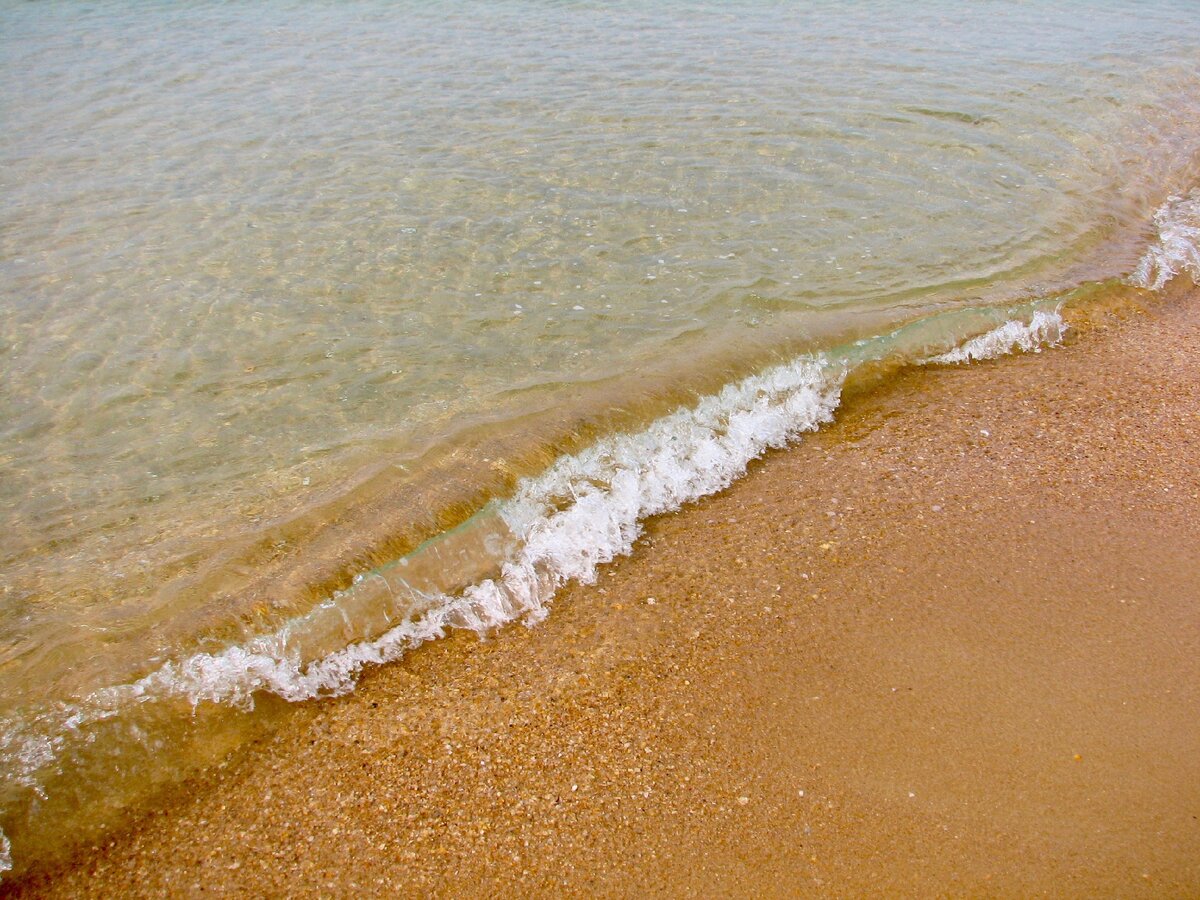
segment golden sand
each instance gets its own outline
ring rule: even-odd
[[[276,735],[164,798],[162,808],[56,870],[36,872],[1,889],[19,896],[236,895],[916,895],[1195,896],[1200,888],[1200,293],[1179,288],[1146,314],[1090,331],[1062,350],[958,368],[913,371],[846,405],[836,425],[760,462],[731,490],[650,524],[633,557],[604,569],[597,585],[570,588],[538,628],[510,627],[485,643],[460,634],[368,674],[354,696],[300,707]]]

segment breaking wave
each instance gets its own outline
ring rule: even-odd
[[[969,340],[949,351],[923,360],[924,364],[954,364],[989,359],[1013,352],[1040,352],[1043,346],[1053,346],[1061,341],[1067,326],[1058,310],[1052,312],[1035,311],[1029,322],[1011,320],[992,330]]]
[[[1171,279],[1184,272],[1200,284],[1200,190],[1193,190],[1186,196],[1173,196],[1155,213],[1154,221],[1158,234],[1157,239],[1149,248],[1130,277],[1130,284],[1155,291],[1161,290]]]
[[[358,641],[316,659],[304,659],[294,638],[315,615],[335,610],[340,597],[330,598],[309,616],[293,620],[278,630],[216,653],[199,653],[167,664],[137,681],[106,688],[26,720],[0,725],[0,750],[13,780],[37,791],[37,773],[58,759],[69,741],[134,705],[173,698],[196,704],[207,702],[252,707],[256,692],[267,692],[293,702],[350,691],[363,667],[397,659],[408,650],[457,628],[483,634],[517,620],[532,626],[544,618],[558,589],[567,581],[593,582],[601,565],[630,552],[646,518],[670,512],[732,484],[752,460],[832,420],[847,375],[857,366],[895,352],[896,335],[836,352],[806,355],[742,380],[659,419],[640,432],[606,437],[580,453],[562,457],[541,475],[526,480],[496,509],[518,548],[499,564],[499,573],[454,594],[423,594],[418,598],[421,611],[371,639]],[[927,363],[963,362],[1057,343],[1066,327],[1058,311],[1034,310],[1026,321],[1011,320],[947,352],[922,359]]]

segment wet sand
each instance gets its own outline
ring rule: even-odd
[[[604,569],[597,585],[567,589],[542,626],[509,628],[485,643],[460,634],[367,675],[354,696],[301,707],[277,733],[164,799],[162,808],[56,870],[36,872],[0,890],[17,896],[240,895],[929,895],[1179,896],[1200,894],[1200,353],[1200,293],[1177,286],[1145,313],[1104,323],[1059,350],[964,367],[909,371],[871,393],[850,399],[834,425],[754,465],[749,475],[725,493],[650,523],[634,555]]]

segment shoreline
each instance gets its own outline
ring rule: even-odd
[[[839,409],[835,423],[764,459],[729,489],[648,524],[634,554],[604,568],[596,585],[564,588],[547,620],[533,629],[509,627],[484,643],[460,632],[366,675],[352,695],[300,707],[276,733],[211,772],[171,790],[166,802],[105,844],[0,887],[9,896],[393,892],[451,894],[1055,893],[1185,893],[1200,888],[1200,620],[1193,605],[1200,594],[1200,445],[1191,434],[1200,408],[1194,361],[1200,350],[1200,292],[1180,279],[1146,313],[1090,330],[1060,350],[956,367],[908,371]]]

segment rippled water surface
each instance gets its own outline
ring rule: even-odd
[[[957,307],[1030,299],[1130,272],[1147,242],[1155,208],[1193,182],[1200,124],[1200,6],[1178,3],[566,3],[484,1],[469,3],[0,3],[0,711],[9,721],[280,625],[374,567],[461,522],[566,451],[756,369],[765,360]]]

